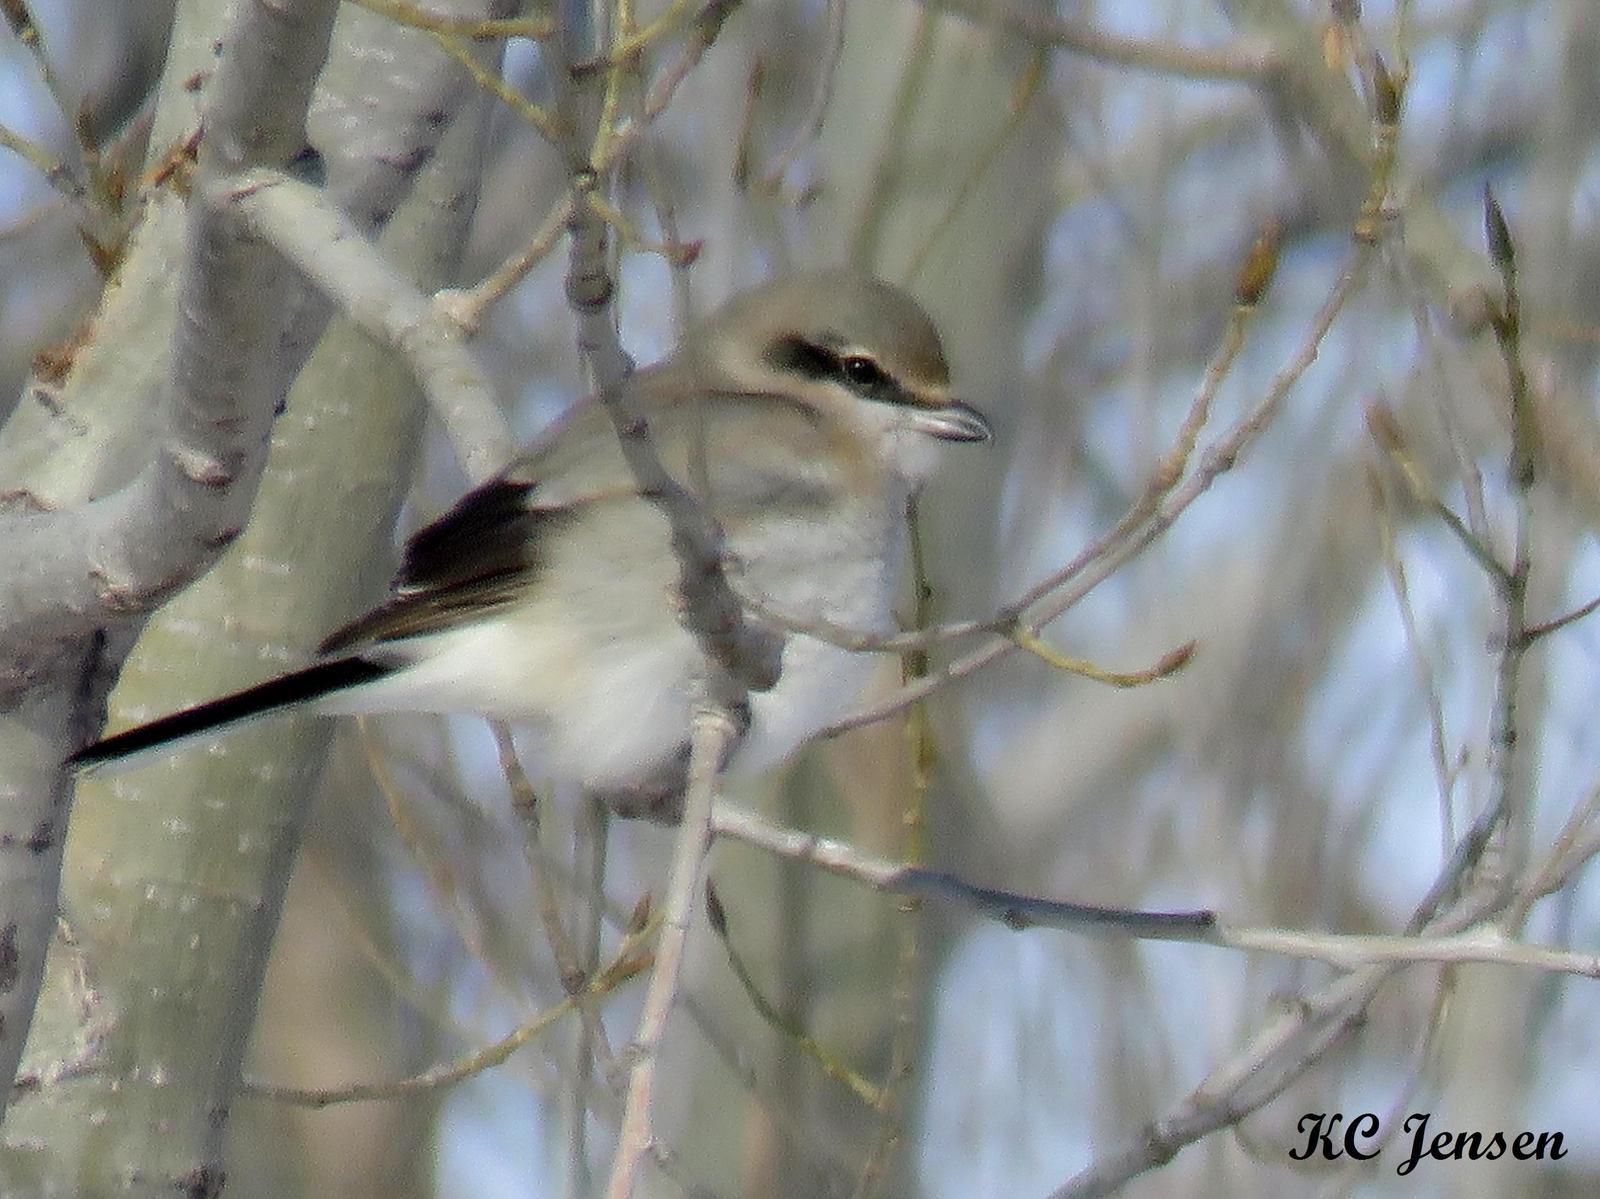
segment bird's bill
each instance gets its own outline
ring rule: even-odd
[[[986,419],[974,407],[959,401],[949,401],[942,404],[914,409],[913,420],[916,428],[921,432],[943,440],[959,442],[984,442],[992,439],[992,430]]]

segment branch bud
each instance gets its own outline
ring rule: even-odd
[[[1514,246],[1507,222],[1490,186],[1486,183],[1484,189],[1484,214],[1486,239],[1490,256],[1495,265],[1502,270],[1513,268],[1515,264]]]
[[[1274,220],[1264,226],[1251,246],[1235,280],[1235,302],[1244,307],[1253,307],[1259,302],[1270,284],[1277,268],[1283,230],[1281,224]]]
[[[1405,451],[1404,437],[1396,417],[1388,405],[1377,399],[1368,400],[1364,408],[1365,423],[1369,434],[1386,456],[1402,455]]]
[[[1373,67],[1374,100],[1376,116],[1379,123],[1386,126],[1399,125],[1402,103],[1401,87],[1389,70],[1381,55],[1374,53]]]

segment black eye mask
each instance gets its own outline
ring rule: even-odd
[[[778,369],[793,372],[809,379],[835,381],[864,398],[883,402],[904,404],[914,402],[876,360],[861,354],[840,354],[827,346],[796,336],[788,336],[774,343],[765,354],[766,363]]]

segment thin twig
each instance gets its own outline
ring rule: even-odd
[[[1441,499],[1437,488],[1422,464],[1409,448],[1394,416],[1384,404],[1374,400],[1367,405],[1364,414],[1369,435],[1398,470],[1413,498],[1437,518],[1456,539],[1497,587],[1503,589],[1508,581],[1508,572],[1484,537],[1467,524]]]
[[[580,1003],[581,1021],[572,1046],[570,1067],[563,1092],[563,1123],[567,1138],[567,1191],[576,1198],[592,1194],[587,1127],[587,1112],[597,1095],[593,1083],[597,1070],[608,1102],[620,1109],[618,1063],[596,1005]],[[572,857],[577,879],[577,925],[572,936],[576,967],[586,976],[598,968],[604,910],[609,812],[598,797],[586,794],[579,797]],[[641,923],[648,906],[642,904],[636,911],[635,923]]]
[[[641,1163],[654,1142],[653,1104],[655,1075],[667,1021],[677,997],[691,917],[712,835],[711,825],[717,770],[736,733],[736,725],[726,711],[702,704],[694,717],[684,812],[674,849],[662,911],[662,926],[652,973],[632,1048],[633,1056],[618,1144],[606,1193],[607,1199],[628,1199],[633,1193]]]
[[[916,280],[941,239],[964,210],[1005,149],[1023,125],[1047,77],[1045,55],[1041,52],[1027,63],[1014,89],[1009,112],[997,131],[982,148],[970,167],[951,192],[950,200],[913,255],[903,275],[908,282]]]
[[[1052,13],[1001,0],[924,0],[925,5],[975,22],[1007,30],[1035,42],[1076,53],[1108,64],[1198,80],[1234,81],[1260,84],[1281,70],[1282,61],[1274,47],[1264,39],[1244,39],[1213,47],[1186,47],[1167,42],[1133,38],[1109,33],[1086,21],[1060,17]]]
[[[844,46],[845,22],[845,0],[826,0],[824,46],[818,78],[805,113],[788,144],[775,157],[757,184],[763,190],[776,191],[781,188],[784,177],[799,156],[819,135],[833,97],[835,77]]]
[[[1515,931],[1522,927],[1532,906],[1537,900],[1559,888],[1575,869],[1588,860],[1579,850],[1583,835],[1600,809],[1600,784],[1593,785],[1584,800],[1573,808],[1539,866],[1531,873],[1508,909],[1504,926]]]
[[[1511,899],[1511,887],[1527,861],[1531,831],[1531,783],[1527,776],[1526,752],[1519,748],[1518,709],[1521,669],[1528,647],[1526,608],[1532,549],[1531,493],[1535,475],[1536,436],[1526,374],[1521,358],[1521,314],[1514,247],[1506,220],[1487,186],[1484,193],[1485,226],[1490,256],[1502,279],[1502,298],[1490,321],[1507,373],[1511,444],[1506,464],[1507,484],[1514,510],[1510,561],[1500,579],[1501,623],[1494,687],[1495,696],[1489,739],[1489,772],[1493,788],[1489,810],[1499,816],[1505,839],[1505,861],[1500,864],[1499,884],[1504,899]]]
[[[1239,949],[1322,961],[1344,970],[1377,964],[1441,964],[1486,963],[1600,978],[1600,954],[1580,952],[1515,940],[1496,924],[1482,924],[1447,935],[1352,935],[1315,933],[1306,931],[1233,926],[1223,923],[1216,930],[1215,943]]]
[[[485,311],[522,281],[537,264],[549,255],[569,223],[574,209],[574,199],[569,191],[552,207],[528,242],[475,287],[466,290],[448,289],[435,294],[435,304],[470,338],[480,329]]]
[[[669,106],[678,88],[719,36],[722,25],[743,0],[708,0],[696,18],[694,32],[681,49],[678,55],[654,76],[646,92],[641,117],[624,122],[605,143],[604,154],[593,162],[593,169],[598,173],[609,172],[643,133]]]
[[[1429,745],[1438,795],[1441,835],[1445,852],[1455,839],[1454,789],[1455,773],[1450,767],[1443,705],[1432,663],[1424,645],[1412,602],[1405,566],[1398,553],[1394,524],[1388,505],[1388,495],[1376,470],[1369,475],[1380,540],[1380,551],[1397,605],[1413,670],[1429,716]]]
[[[448,56],[468,71],[476,84],[497,97],[524,121],[552,143],[559,143],[565,134],[560,117],[554,116],[522,95],[497,72],[489,69],[472,52],[469,43],[460,38],[441,34],[435,36],[435,41]]]
[[[898,950],[891,1002],[890,1062],[877,1106],[879,1124],[852,1199],[869,1199],[886,1178],[893,1155],[902,1140],[904,1112],[918,1053],[927,965],[921,942],[923,905],[920,897],[907,895],[899,898]],[[914,866],[924,865],[927,855],[926,806],[936,761],[936,750],[927,705],[919,703],[908,711],[903,734],[910,777],[903,819],[905,861]],[[917,501],[914,497],[907,505],[907,521],[910,533],[914,622],[919,628],[931,622],[935,597],[929,577]],[[918,652],[902,659],[902,682],[927,673],[928,655]]]
[[[466,17],[453,13],[435,11],[411,0],[347,0],[353,4],[401,24],[436,34],[474,39],[523,38],[542,41],[553,36],[556,30],[555,22],[545,17],[486,18]]]
[[[1196,642],[1190,641],[1166,653],[1152,666],[1139,671],[1127,672],[1109,671],[1088,660],[1062,654],[1036,634],[1019,628],[1011,636],[1018,646],[1056,669],[1118,688],[1132,688],[1146,685],[1170,676],[1186,666],[1195,654]]]
[[[392,1100],[451,1086],[505,1062],[513,1053],[544,1032],[579,1004],[578,996],[570,995],[492,1044],[459,1059],[405,1079],[332,1088],[305,1088],[287,1087],[246,1080],[240,1089],[245,1094],[293,1105],[319,1109],[338,1104],[372,1100]],[[649,965],[649,956],[637,954],[637,942],[646,934],[640,933],[623,943],[611,965],[595,976],[587,990],[591,994],[608,994]]]
[[[1591,615],[1600,609],[1600,595],[1574,610],[1548,621],[1525,627],[1523,635],[1527,641],[1532,642],[1556,632]]]
[[[918,109],[918,102],[926,83],[932,59],[936,21],[929,9],[923,8],[917,12],[916,22],[906,46],[886,120],[882,122],[875,153],[867,173],[869,181],[856,223],[849,240],[851,261],[868,266],[878,258],[883,225],[888,209],[888,199],[900,171],[911,121]]]
[[[824,1046],[796,1023],[783,1015],[762,993],[732,941],[726,909],[712,882],[708,878],[705,891],[709,926],[723,946],[730,969],[759,1016],[770,1026],[792,1042],[799,1051],[811,1058],[826,1077],[841,1084],[866,1106],[875,1108],[881,1103],[882,1091],[859,1073],[839,1060]]]
[[[465,1057],[404,1079],[327,1088],[307,1088],[284,1086],[246,1079],[240,1087],[241,1094],[296,1106],[318,1109],[347,1103],[380,1100],[396,1100],[447,1087],[476,1076],[506,1061],[513,1053],[548,1029],[576,1006],[570,995],[503,1038]]]

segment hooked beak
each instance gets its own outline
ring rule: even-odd
[[[942,404],[914,409],[913,422],[918,431],[943,440],[958,442],[986,442],[992,439],[992,430],[986,419],[974,407],[959,401],[949,401]]]

